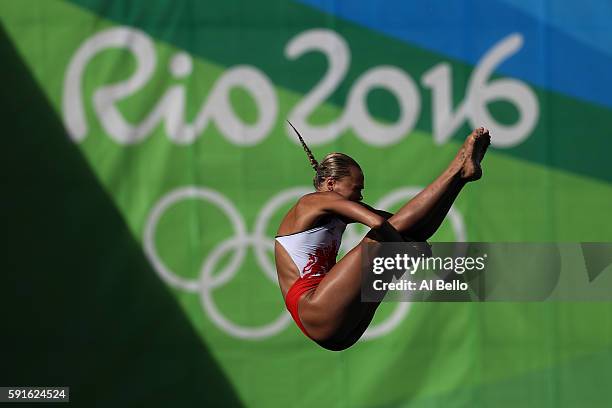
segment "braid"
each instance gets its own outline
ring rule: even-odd
[[[297,135],[303,147],[303,148],[307,155],[311,165],[315,172],[317,172],[319,164],[318,163],[311,151],[308,147],[300,134],[294,126],[287,120],[289,124],[293,129]]]

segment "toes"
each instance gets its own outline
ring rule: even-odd
[[[490,133],[487,132],[485,135],[486,144],[487,146],[491,144],[491,137]]]

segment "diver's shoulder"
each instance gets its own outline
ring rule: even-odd
[[[311,193],[306,194],[298,200],[298,205],[302,204],[303,205],[320,205],[325,202],[332,200],[345,199],[339,193],[332,191],[326,191],[320,192],[316,191]]]

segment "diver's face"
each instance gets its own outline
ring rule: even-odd
[[[361,193],[364,188],[364,176],[361,170],[357,167],[351,165],[350,170],[350,175],[337,180],[333,180],[333,185],[332,190],[338,193],[347,199],[353,201],[361,201],[363,197]]]

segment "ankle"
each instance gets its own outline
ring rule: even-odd
[[[461,178],[463,167],[464,169],[464,160],[458,161],[460,160],[453,160],[450,164],[445,171],[446,175],[450,177],[457,177]]]

